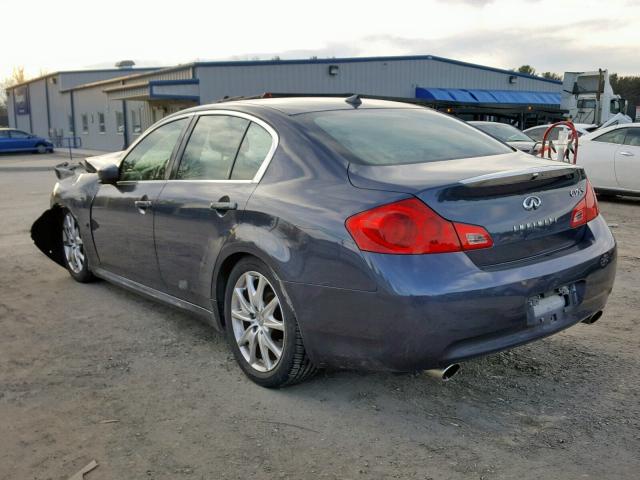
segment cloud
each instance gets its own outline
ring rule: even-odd
[[[270,58],[277,55],[281,58],[307,58],[316,56],[320,58],[389,55],[422,55],[429,54],[501,68],[515,68],[524,64],[532,65],[539,72],[549,71],[561,74],[566,71],[584,71],[606,68],[611,72],[636,76],[640,71],[640,59],[635,45],[621,46],[602,45],[595,47],[577,39],[576,32],[580,32],[582,36],[604,30],[614,31],[618,21],[603,19],[599,20],[588,20],[566,25],[562,30],[556,29],[547,30],[535,28],[493,31],[485,30],[457,34],[438,39],[423,39],[389,35],[368,35],[355,42],[330,42],[320,49],[300,49],[235,57],[237,59],[260,58]]]

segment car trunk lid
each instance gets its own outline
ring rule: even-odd
[[[572,210],[585,193],[586,179],[582,169],[568,164],[543,160],[519,153],[503,155],[407,165],[381,166],[350,164],[349,177],[354,187],[395,191],[415,195],[443,217],[451,221],[480,225],[490,233],[495,245],[491,248],[468,252],[469,257],[479,266],[488,267],[548,254],[577,245],[584,233],[584,228],[570,228],[570,218]]]

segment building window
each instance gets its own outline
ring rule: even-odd
[[[104,133],[106,132],[105,121],[105,116],[103,112],[98,112],[97,116],[98,120],[98,127],[99,133]]]
[[[82,114],[81,117],[82,133],[84,134],[88,134],[89,132],[89,126],[88,115],[86,114]]]
[[[132,132],[135,134],[141,133],[142,129],[141,122],[141,109],[132,109],[131,112]]]
[[[116,132],[119,134],[123,134],[124,132],[124,117],[123,112],[119,111],[115,111],[116,128]]]

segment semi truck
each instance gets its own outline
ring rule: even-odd
[[[561,98],[561,108],[568,111],[568,118],[575,123],[588,124],[594,127],[601,127],[624,123],[629,123],[633,121],[626,113],[627,107],[626,100],[614,92],[610,83],[608,70],[599,69],[598,71],[582,72],[565,72],[563,82]]]

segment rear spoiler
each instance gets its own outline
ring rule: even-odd
[[[556,166],[542,167],[535,167],[519,170],[508,170],[469,178],[460,181],[461,184],[471,187],[483,187],[494,186],[539,180],[546,180],[558,177],[577,174],[584,175],[584,170],[580,167],[565,164]]]

